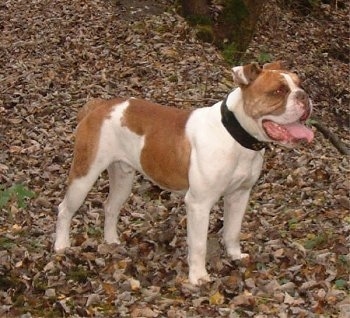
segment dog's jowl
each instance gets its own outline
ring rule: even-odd
[[[72,217],[83,202],[87,194],[102,171],[108,170],[110,190],[105,207],[104,240],[108,243],[120,243],[117,232],[117,222],[120,208],[130,195],[134,174],[138,171],[163,188],[184,193],[187,212],[189,279],[194,285],[209,280],[205,265],[208,226],[211,207],[222,195],[224,199],[224,224],[223,239],[228,253],[232,259],[240,259],[246,255],[241,253],[239,239],[242,220],[249,198],[250,190],[259,177],[263,161],[264,147],[268,141],[291,147],[303,140],[310,142],[313,138],[313,132],[303,124],[309,116],[312,108],[308,95],[300,86],[300,80],[296,74],[284,69],[280,62],[265,65],[262,69],[256,63],[232,68],[233,76],[238,86],[221,101],[211,106],[188,111],[159,105],[140,99],[125,99],[117,98],[108,100],[96,99],[87,103],[79,113],[73,162],[70,171],[66,195],[59,208],[56,232],[55,251],[61,251],[70,246],[69,230]]]

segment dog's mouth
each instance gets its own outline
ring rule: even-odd
[[[264,120],[262,125],[268,137],[277,142],[280,142],[284,144],[291,144],[303,141],[311,142],[314,138],[314,134],[312,130],[305,126],[304,117],[302,119],[292,123],[284,124],[279,124],[271,120]]]

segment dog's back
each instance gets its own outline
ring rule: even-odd
[[[93,99],[87,102],[79,111],[77,115],[77,119],[78,123],[82,120],[90,113],[94,110],[98,108],[103,104],[104,100],[99,98],[95,99]]]

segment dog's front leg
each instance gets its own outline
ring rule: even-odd
[[[186,195],[185,200],[187,211],[187,233],[188,249],[189,279],[192,284],[197,285],[202,282],[211,281],[205,267],[207,242],[207,236],[209,221],[209,215],[212,203],[207,201],[202,198],[198,198],[189,191]]]
[[[224,241],[228,255],[234,260],[244,258],[250,256],[247,254],[241,253],[240,242],[240,234],[242,222],[249,198],[250,193],[250,189],[243,189],[224,196],[224,233],[223,235]]]

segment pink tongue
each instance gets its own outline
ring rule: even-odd
[[[305,139],[309,142],[311,142],[313,140],[314,136],[314,134],[312,130],[303,125],[299,123],[293,123],[291,124],[283,125],[284,128],[288,131],[290,135],[296,139]]]

